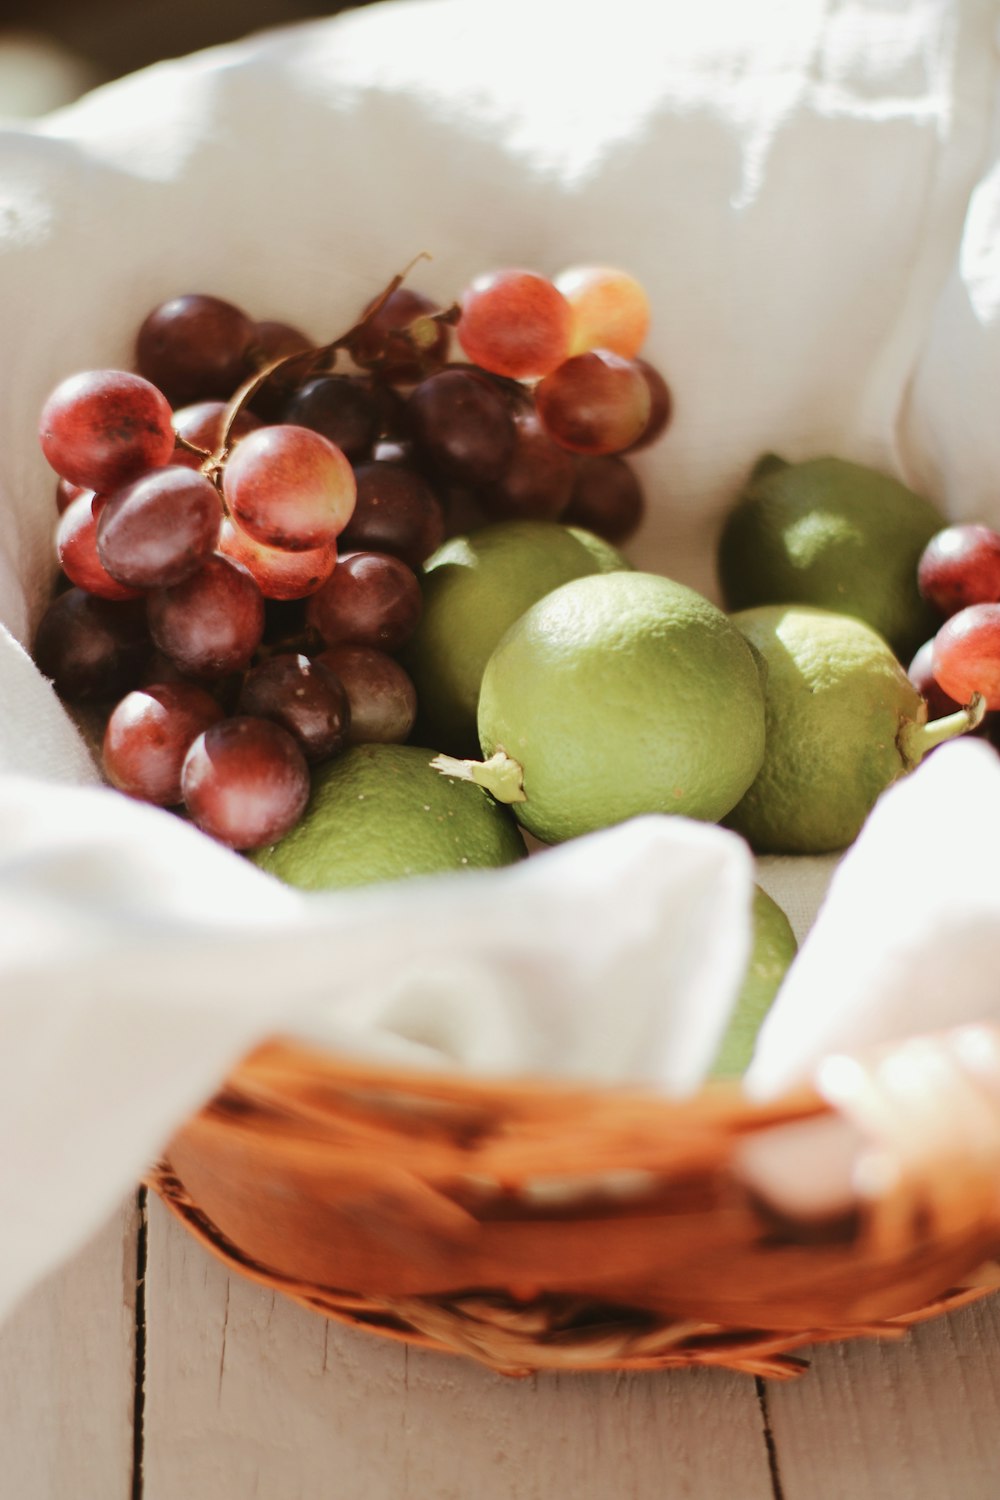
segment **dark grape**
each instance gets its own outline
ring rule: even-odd
[[[644,433],[650,418],[651,394],[647,381],[634,362],[603,349],[571,357],[538,383],[535,393],[536,405],[542,424],[554,440],[573,451],[588,454],[609,454],[625,450]]]
[[[428,297],[406,286],[401,286],[394,291],[351,340],[349,350],[354,363],[365,368],[377,367],[381,379],[391,383],[413,383],[441,367],[447,358],[450,337],[447,325],[434,321],[432,315],[441,311],[440,306]],[[366,314],[378,299],[374,299],[365,309]]]
[[[427,482],[411,468],[400,463],[373,462],[356,466],[357,497],[354,512],[340,539],[342,550],[362,550],[387,552],[399,557],[412,568],[417,568],[443,541],[445,533],[444,513],[440,502]]]
[[[262,320],[255,324],[254,343],[249,356],[251,366],[258,371],[289,355],[306,353],[314,347],[311,340],[298,329],[286,323],[272,320]],[[309,367],[309,360],[301,360],[274,372],[250,400],[250,408],[267,422],[280,422],[288,398]]]
[[[480,491],[481,502],[490,519],[557,519],[565,509],[572,493],[577,461],[566,449],[553,442],[542,427],[533,409],[528,408],[515,415],[516,443],[512,458],[501,478]]]
[[[403,645],[417,625],[422,607],[422,596],[415,574],[402,560],[389,554],[365,551],[343,555],[329,580],[309,600],[307,619],[328,645],[345,642],[373,646],[390,653]]]
[[[283,421],[319,432],[337,447],[354,463],[370,455],[379,431],[382,414],[378,400],[367,383],[356,378],[341,376],[323,376],[312,379],[290,398],[283,415]]]
[[[254,325],[254,335],[251,351],[251,361],[255,368],[262,369],[274,362],[290,355],[309,351],[313,346],[311,340],[299,329],[285,322],[276,320],[259,320]]]
[[[300,599],[316,591],[331,575],[336,564],[338,552],[337,543],[331,542],[320,548],[294,552],[266,546],[258,542],[227,518],[223,521],[219,541],[219,551],[245,567],[251,574],[266,599],[287,601]]]
[[[625,460],[616,456],[604,455],[583,457],[578,460],[574,486],[569,503],[561,518],[564,524],[582,527],[616,545],[629,539],[640,525],[645,513],[645,500],[638,478]]]
[[[219,553],[210,555],[192,575],[172,587],[155,590],[148,598],[149,627],[155,645],[185,673],[198,677],[217,677],[246,668],[260,642],[264,625],[264,602],[260,590],[247,570]]]
[[[469,370],[451,368],[429,377],[414,388],[407,401],[408,430],[421,457],[443,476],[460,483],[485,484],[499,480],[510,460],[515,446],[514,419],[502,394],[489,379]]]
[[[918,587],[922,596],[944,616],[950,616],[970,605],[1000,601],[1000,534],[985,525],[957,524],[939,531],[927,544],[918,563]]]
[[[193,573],[218,542],[222,512],[217,490],[209,479],[182,466],[170,466],[152,471],[109,497],[97,524],[97,543],[100,559],[110,575],[129,587],[145,589],[172,586]]]
[[[975,692],[982,695],[989,710],[1000,710],[1000,602],[988,602],[969,606],[950,617],[941,627],[935,636],[932,658],[933,675],[944,692],[961,704],[967,704]]]
[[[227,462],[223,475],[223,492],[229,512],[239,527],[267,546],[293,550],[309,550],[327,545],[344,529],[352,513],[357,495],[353,470],[343,453],[319,433],[297,426],[283,424],[259,428],[241,440]]]
[[[571,352],[575,354],[598,348],[609,350],[628,359],[635,358],[644,341],[650,324],[650,308],[648,298],[642,285],[628,273],[615,268],[599,266],[574,266],[555,277],[555,284],[570,305],[573,317]]]
[[[190,682],[155,683],[129,692],[112,711],[103,737],[102,755],[104,770],[111,783],[131,796],[167,807],[181,803],[181,768],[188,749],[198,735],[223,717],[223,710],[211,695]]]
[[[246,675],[237,706],[238,713],[273,720],[294,736],[308,761],[319,761],[334,755],[347,744],[351,716],[349,698],[345,687],[326,664],[295,653],[281,653],[255,665]]]
[[[324,650],[315,660],[330,667],[344,686],[350,703],[349,743],[403,743],[412,732],[417,710],[417,694],[411,679],[398,661],[381,651],[367,646],[344,644]]]
[[[78,497],[63,513],[59,521],[56,534],[56,551],[62,569],[71,582],[93,594],[108,600],[125,600],[139,597],[138,590],[113,577],[106,569],[99,555],[97,538],[98,520],[94,513],[93,498],[87,491],[81,491]]]
[[[39,670],[53,682],[58,694],[71,701],[100,700],[118,696],[136,684],[150,644],[146,626],[144,605],[141,601],[117,602],[104,600],[73,586],[57,596],[49,606],[38,627],[34,644],[34,657]]]
[[[59,383],[45,402],[40,418],[39,437],[46,459],[61,477],[85,489],[104,492],[128,482],[146,470],[169,462],[175,446],[170,406],[160,391],[140,376],[118,370],[100,370],[76,374]]]
[[[255,325],[241,309],[212,295],[192,294],[172,298],[152,310],[139,329],[136,351],[139,372],[161,389],[175,407],[210,399],[228,399],[252,371],[250,355],[255,339]]]
[[[308,766],[295,738],[279,725],[267,720],[240,715],[210,726],[191,744],[183,763],[181,781],[184,803],[198,827],[234,849],[250,849],[279,839],[299,821],[308,801],[310,786]]]
[[[550,373],[568,357],[574,324],[573,313],[568,301],[550,280],[532,271],[511,268],[493,271],[476,278],[460,297],[461,315],[455,332],[468,359],[489,372],[515,379],[532,379]]]
[[[647,447],[660,437],[668,425],[673,413],[672,393],[660,372],[644,359],[636,358],[633,362],[645,379],[650,395],[650,412],[645,426],[638,436],[628,447],[627,452],[633,452]]]

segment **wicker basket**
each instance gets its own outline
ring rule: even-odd
[[[749,1103],[736,1085],[711,1086],[681,1104],[650,1095],[368,1070],[289,1045],[272,1044],[245,1060],[216,1098],[176,1136],[149,1182],[190,1230],[232,1267],[326,1314],[391,1336],[466,1355],[511,1375],[542,1369],[644,1369],[710,1364],[780,1378],[804,1367],[790,1352],[817,1341],[893,1332],[1000,1286],[1000,1099],[1000,1032],[983,1027],[912,1041],[861,1059],[830,1058],[816,1085],[763,1106]],[[791,1162],[812,1150],[818,1132],[826,1135],[823,1203],[791,1213],[781,1187]]]

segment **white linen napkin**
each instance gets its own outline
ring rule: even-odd
[[[743,844],[720,829],[647,818],[499,872],[327,897],[293,894],[175,819],[95,786],[96,771],[71,722],[24,653],[52,582],[53,481],[36,447],[37,410],[52,384],[74,369],[130,363],[134,329],[155,302],[183,291],[210,291],[328,339],[421,248],[434,256],[412,281],[448,301],[480,270],[517,262],[552,272],[580,260],[625,265],[648,286],[655,316],[648,352],[674,388],[677,414],[667,440],[638,460],[652,508],[635,560],[714,593],[713,538],[743,474],[765,448],[796,458],[828,451],[933,480],[935,497],[952,511],[1000,520],[985,392],[999,349],[988,284],[1000,274],[985,252],[997,67],[991,4],[800,0],[617,1],[615,19],[554,0],[405,0],[162,66],[105,89],[36,127],[0,133],[0,684],[0,1314],[94,1226],[169,1135],[254,1041],[284,1031],[396,1061],[693,1089],[709,1064],[746,959],[752,867]],[[761,1087],[802,1070],[821,1048],[880,1033],[853,1010],[813,1031],[805,1017],[811,945],[823,942],[823,914],[767,1035],[755,1077]],[[951,750],[899,791],[925,828],[926,921],[936,920]],[[893,928],[895,851],[876,832],[838,876],[836,910],[853,910],[853,884],[874,881]],[[805,931],[832,861],[777,861],[763,872]],[[966,290],[973,259],[979,312],[956,328],[944,312]],[[984,794],[1000,798],[987,750],[971,749]],[[970,434],[959,394],[965,361],[977,380]],[[842,929],[826,977],[857,967]],[[874,942],[861,977],[879,1007]],[[887,1025],[906,1024],[893,1001]]]

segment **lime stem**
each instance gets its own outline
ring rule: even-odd
[[[899,747],[907,769],[916,765],[930,750],[952,738],[976,728],[982,722],[986,709],[985,699],[980,693],[974,693],[968,704],[951,714],[929,723],[920,724],[910,721],[902,726],[898,739]]]
[[[464,760],[442,754],[436,755],[429,764],[443,774],[459,780],[470,781],[486,789],[499,802],[507,804],[526,801],[523,785],[523,769],[519,762],[508,756],[501,746],[486,761]]]

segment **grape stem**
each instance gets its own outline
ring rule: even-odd
[[[175,431],[175,446],[184,450],[204,460],[212,457],[211,452],[193,443]]]
[[[230,451],[232,429],[241,413],[260,390],[278,371],[300,364],[304,376],[329,360],[331,369],[339,352],[357,337],[378,314],[388,299],[402,284],[415,265],[423,259],[431,259],[428,252],[420,251],[403,269],[393,277],[360,319],[330,343],[282,356],[265,367],[241,385],[227,403],[219,446],[213,454],[206,456],[205,472],[220,488],[221,474]]]
[[[436,755],[430,762],[431,767],[457,780],[469,781],[486,789],[498,802],[509,804],[527,801],[523,785],[523,767],[499,746],[495,753],[484,761],[460,759],[443,754]]]
[[[910,720],[902,725],[896,740],[907,771],[917,765],[930,750],[952,738],[975,729],[982,722],[986,709],[986,701],[980,693],[974,693],[968,704],[951,714],[929,723],[920,723]]]

